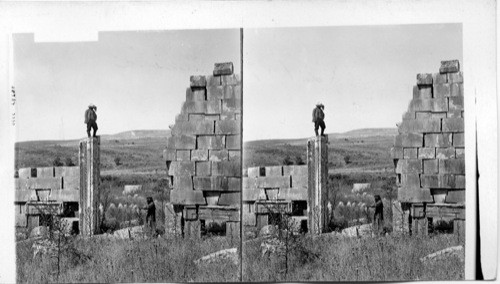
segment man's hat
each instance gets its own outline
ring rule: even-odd
[[[317,102],[316,106],[320,106],[318,107],[324,106],[321,102]]]
[[[95,105],[91,103],[91,105],[90,103],[88,107],[91,108],[95,108],[96,106]]]

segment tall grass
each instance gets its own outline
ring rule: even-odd
[[[47,256],[34,258],[30,242],[18,243],[17,248],[17,281],[21,283],[46,283],[50,282],[73,283],[91,282],[96,283],[125,282],[185,282],[189,281],[206,282],[235,282],[239,280],[239,267],[227,260],[200,266],[195,265],[193,261],[207,254],[223,249],[233,247],[237,242],[218,237],[206,238],[201,241],[171,237],[147,240],[113,240],[101,238],[94,238],[88,239],[78,238],[74,239],[74,245],[79,254],[65,254],[59,278],[54,274],[54,260]]]
[[[418,259],[438,250],[457,245],[457,238],[451,235],[438,235],[431,237],[424,237],[397,235],[372,238],[339,238],[332,235],[325,235],[318,238],[304,236],[301,241],[308,253],[306,258],[303,253],[293,253],[288,263],[289,267],[288,274],[284,277],[282,257],[276,254],[269,257],[261,256],[260,242],[246,242],[243,247],[243,281],[394,281],[417,280],[462,280],[464,276],[464,264],[457,258],[446,259],[433,265],[424,265]]]

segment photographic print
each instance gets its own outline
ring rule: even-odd
[[[462,72],[462,26],[458,24],[430,24],[424,25],[351,26],[245,29],[244,52],[244,70],[245,78],[243,170],[243,281],[370,281],[457,280],[464,279],[465,211],[464,82],[468,76]]]
[[[11,92],[16,97],[15,194],[15,218],[17,281],[22,283],[71,282],[142,282],[239,281],[240,249],[241,122],[240,29],[188,30],[100,32],[96,42],[37,42],[32,34],[13,34],[13,84]]]

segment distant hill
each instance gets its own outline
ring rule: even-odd
[[[357,129],[342,133],[335,133],[329,134],[328,133],[329,137],[336,138],[359,138],[363,137],[384,136],[393,136],[397,135],[398,131],[397,128],[366,128],[364,129]]]
[[[164,138],[169,136],[170,134],[170,130],[132,130],[130,131],[126,131],[111,135],[103,135],[102,134],[101,139],[111,140],[116,139],[132,139],[153,138]]]

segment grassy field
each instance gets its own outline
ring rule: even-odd
[[[312,239],[308,237],[302,237],[297,240],[293,250],[288,254],[288,265],[284,254],[274,254],[262,256],[259,242],[246,242],[243,247],[243,281],[258,281],[262,282],[277,281],[395,281],[420,280],[464,280],[464,263],[457,258],[449,258],[434,264],[424,264],[418,259],[438,250],[461,244],[453,235],[438,235],[431,237],[423,237],[396,235],[373,238],[353,238],[343,239],[327,234],[318,239]]]
[[[235,282],[239,280],[240,268],[229,260],[221,260],[217,262],[198,266],[193,261],[205,255],[219,250],[237,246],[238,240],[229,241],[225,238],[213,237],[199,241],[177,238],[163,238],[147,240],[112,240],[95,238],[89,239],[74,238],[71,244],[73,250],[66,250],[61,255],[60,275],[57,274],[57,257],[38,256],[34,259],[30,241],[17,244],[17,283],[73,283],[154,282]]]

